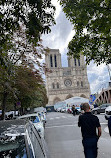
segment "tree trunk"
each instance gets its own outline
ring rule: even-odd
[[[2,118],[0,119],[4,120],[5,118],[5,116],[6,104],[8,93],[4,91],[3,95],[2,108]]]

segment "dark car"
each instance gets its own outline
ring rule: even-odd
[[[105,113],[105,109],[110,105],[108,104],[102,104],[102,105],[97,107],[91,110],[93,111],[90,111],[94,114],[96,114]]]

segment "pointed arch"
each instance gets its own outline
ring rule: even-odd
[[[62,100],[58,97],[56,97],[53,101],[53,105],[56,104],[56,103],[61,101]]]
[[[70,94],[69,93],[66,97],[66,99],[72,98],[74,96]]]
[[[81,94],[80,97],[87,98],[84,94]]]

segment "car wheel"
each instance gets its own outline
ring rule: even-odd
[[[93,113],[96,115],[99,113],[96,111]]]

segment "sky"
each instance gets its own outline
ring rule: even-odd
[[[59,49],[59,50],[61,54],[62,61],[62,65],[63,67],[67,67],[68,63],[67,62],[67,56],[68,48],[67,50],[68,44],[71,40],[74,34],[73,26],[71,24],[66,17],[61,7],[57,1],[58,0],[52,0],[52,2],[56,7],[56,12],[55,17],[56,25],[52,26],[51,29],[51,34],[50,32],[47,36],[46,34],[42,36],[43,44],[46,47],[48,47],[52,49]],[[100,92],[102,88],[106,88],[108,84],[109,78],[108,70],[106,65],[104,64],[99,65],[101,66],[96,66],[93,61],[87,66],[87,70],[88,80],[90,84],[91,94],[97,93],[98,91]]]

